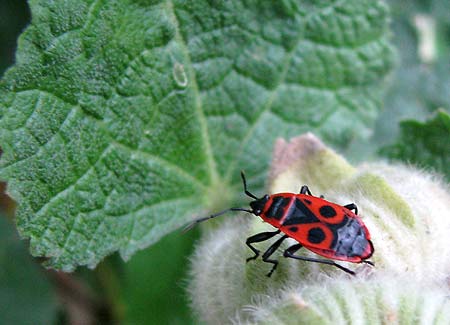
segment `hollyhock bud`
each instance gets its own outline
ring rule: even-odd
[[[356,272],[355,278],[332,266],[283,258],[282,250],[295,243],[293,239],[288,240],[271,257],[280,261],[278,268],[270,279],[266,275],[273,265],[260,260],[245,262],[253,253],[245,244],[246,238],[259,232],[276,230],[259,218],[246,215],[233,217],[205,235],[198,247],[192,261],[190,290],[193,307],[204,321],[211,324],[233,322],[258,322],[295,324],[326,323],[338,319],[345,323],[408,322],[412,320],[424,323],[433,320],[449,321],[449,290],[450,268],[450,195],[447,187],[439,177],[411,167],[381,163],[369,163],[355,168],[312,135],[307,134],[287,141],[280,140],[276,143],[269,180],[269,194],[280,192],[298,192],[302,185],[307,184],[314,196],[324,195],[326,200],[342,205],[355,203],[358,207],[360,217],[370,232],[375,251],[371,259],[376,266],[336,261],[340,264]],[[262,253],[278,238],[255,244]],[[314,253],[301,249],[299,255],[319,258]]]

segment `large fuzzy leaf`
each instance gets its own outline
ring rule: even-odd
[[[379,108],[381,84],[392,63],[392,51],[388,41],[386,6],[380,1],[234,1],[175,1],[113,0],[47,1],[31,0],[32,24],[20,38],[16,65],[6,73],[0,85],[0,145],[4,152],[1,160],[0,179],[7,181],[9,192],[18,203],[17,224],[22,236],[30,238],[33,255],[49,257],[48,265],[70,271],[77,265],[95,266],[104,256],[118,250],[125,259],[138,249],[146,247],[202,211],[226,205],[240,186],[238,170],[246,169],[252,189],[262,187],[274,139],[278,136],[288,137],[306,131],[314,131],[328,141],[342,147],[353,137],[368,133]]]

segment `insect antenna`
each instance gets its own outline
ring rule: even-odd
[[[193,221],[187,225],[183,228],[183,233],[184,233],[190,230],[194,227],[199,223],[222,215],[229,211],[242,211],[250,213],[253,213],[253,211],[248,209],[240,208],[230,208],[214,214],[213,214],[209,216],[197,219]]]
[[[258,198],[250,192],[248,191],[247,186],[247,185],[244,173],[245,172],[241,171],[241,176],[243,183],[244,187],[244,191],[246,195],[252,198],[257,200]]]

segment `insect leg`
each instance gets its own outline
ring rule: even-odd
[[[260,251],[253,246],[252,247],[252,243],[262,242],[263,241],[267,240],[280,233],[280,230],[279,230],[272,232],[264,232],[256,234],[246,239],[246,244],[255,254],[255,255],[246,259],[247,262],[256,259],[259,255]]]
[[[295,252],[299,250],[302,246],[301,244],[296,244],[286,249],[284,253],[284,257],[288,257],[300,260],[319,263],[331,265],[336,267],[342,270],[347,273],[352,274],[350,275],[355,275],[355,272],[352,271],[330,260],[319,259],[307,257],[302,256],[294,255]]]
[[[273,265],[272,269],[270,271],[266,276],[270,277],[277,267],[279,262],[278,261],[278,260],[269,259],[270,256],[278,249],[281,244],[288,236],[284,235],[271,245],[264,253],[262,257],[262,260],[267,263],[272,263]]]
[[[303,185],[300,190],[300,194],[307,194],[311,196],[312,196],[312,195],[307,185]]]
[[[353,203],[349,204],[348,204],[344,206],[346,208],[350,210],[354,210],[356,215],[358,215],[358,210],[357,206]]]

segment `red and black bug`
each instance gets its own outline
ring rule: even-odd
[[[259,216],[266,222],[278,229],[276,231],[259,233],[247,238],[246,244],[255,254],[247,259],[247,262],[256,259],[261,253],[252,244],[267,240],[283,232],[283,235],[268,248],[262,255],[262,261],[274,264],[267,276],[271,276],[278,265],[278,260],[270,259],[272,255],[280,246],[285,239],[292,238],[298,242],[284,251],[283,256],[300,260],[332,265],[354,276],[354,272],[332,261],[339,260],[356,263],[374,264],[366,260],[372,256],[374,249],[369,232],[359,216],[357,206],[353,203],[342,206],[312,195],[308,187],[302,186],[299,194],[291,193],[279,193],[258,198],[248,191],[245,176],[241,173],[245,194],[255,200],[250,203],[250,209],[238,208],[231,208],[204,218],[198,219],[189,224],[185,229],[190,229],[198,223],[221,215],[229,211],[244,211]],[[302,247],[331,260],[294,255]]]

